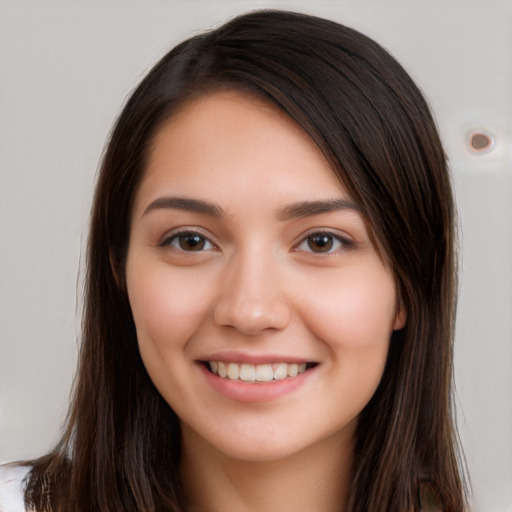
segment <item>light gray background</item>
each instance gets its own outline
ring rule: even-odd
[[[482,512],[512,511],[512,46],[512,2],[508,0],[403,0],[259,1],[253,0],[125,1],[0,0],[0,460],[34,457],[46,452],[57,437],[59,424],[63,420],[75,363],[80,311],[80,255],[85,243],[89,205],[98,161],[108,132],[128,93],[162,54],[182,39],[243,11],[270,6],[300,10],[328,17],[362,30],[388,48],[406,67],[431,100],[452,165],[459,205],[462,242],[461,291],[456,346],[456,371],[459,423],[474,486],[475,502]],[[495,148],[487,154],[474,155],[467,148],[467,133],[483,128],[495,135]]]

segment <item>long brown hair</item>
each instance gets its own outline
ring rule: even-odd
[[[356,31],[325,19],[281,11],[262,11],[239,16],[214,31],[188,39],[163,57],[136,89],[118,119],[107,146],[96,188],[88,246],[83,334],[77,379],[65,433],[54,452],[35,462],[25,500],[39,511],[184,511],[179,475],[180,433],[178,418],[153,386],[139,356],[134,325],[124,286],[124,265],[130,228],[130,213],[152,141],[162,123],[186,100],[220,89],[248,90],[275,104],[297,122],[323,152],[338,177],[361,208],[379,252],[392,271],[408,315],[407,325],[392,336],[387,364],[379,388],[361,414],[356,439],[356,453],[347,512],[375,511],[402,512],[418,509],[418,490],[423,481],[440,492],[445,512],[466,510],[452,405],[452,350],[455,311],[456,269],[453,198],[446,160],[427,102],[402,67],[375,42]]]

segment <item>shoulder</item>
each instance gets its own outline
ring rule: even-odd
[[[7,464],[5,465],[0,465],[0,512],[30,512],[25,509],[24,500],[24,491],[26,487],[26,480],[31,468],[30,466],[23,466],[15,464]]]

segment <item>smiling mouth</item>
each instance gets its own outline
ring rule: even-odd
[[[246,363],[241,363],[222,361],[207,361],[203,363],[210,372],[220,377],[229,380],[258,383],[277,381],[295,377],[318,365],[318,363],[277,363],[259,364],[255,365]]]

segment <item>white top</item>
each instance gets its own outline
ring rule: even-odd
[[[29,512],[24,505],[24,491],[26,487],[26,482],[24,480],[31,468],[26,466],[21,466],[14,464],[8,464],[6,465],[0,465],[0,512]]]

